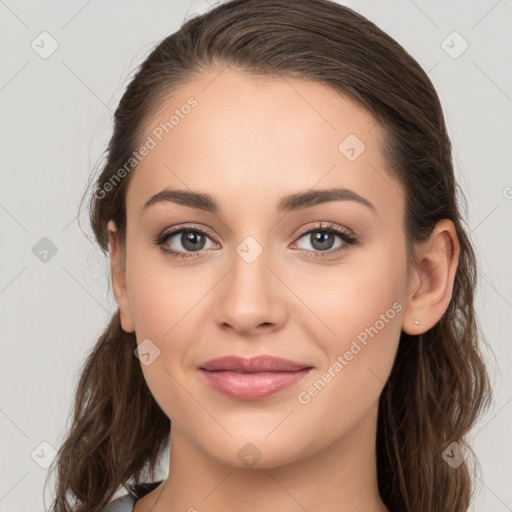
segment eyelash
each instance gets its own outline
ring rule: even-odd
[[[324,254],[332,255],[337,254],[346,250],[352,245],[358,244],[358,237],[350,234],[346,231],[336,227],[332,224],[323,225],[321,222],[319,225],[308,229],[299,233],[298,239],[313,232],[331,233],[339,236],[345,244],[333,250],[325,251],[317,251],[303,250],[309,255],[316,259],[325,258]],[[192,258],[197,257],[190,253],[179,251],[174,251],[163,247],[166,242],[174,235],[187,231],[201,234],[211,238],[208,232],[192,225],[190,226],[183,226],[164,232],[154,240],[154,244],[167,254],[174,257],[183,258]],[[194,251],[199,254],[202,251]]]

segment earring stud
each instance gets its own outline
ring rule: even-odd
[[[419,326],[420,325],[420,321],[416,319],[415,318],[414,323],[415,325]]]

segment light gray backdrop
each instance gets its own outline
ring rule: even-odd
[[[178,29],[185,16],[208,9],[208,2],[184,0],[137,2],[86,0],[31,2],[27,0],[0,0],[1,70],[0,74],[1,152],[0,220],[2,232],[0,276],[1,339],[0,460],[0,512],[43,511],[43,484],[53,449],[62,441],[80,365],[116,306],[109,288],[107,261],[77,223],[78,204],[92,170],[111,135],[111,116],[134,68],[160,39]],[[512,131],[512,6],[510,0],[451,1],[403,0],[386,1],[354,0],[342,2],[369,18],[400,42],[427,70],[441,98],[453,144],[457,176],[468,199],[470,232],[480,257],[480,282],[477,305],[482,327],[496,354],[499,368],[493,368],[496,396],[493,408],[474,431],[475,445],[483,467],[481,489],[474,511],[499,512],[512,511],[512,413],[511,342],[512,314],[511,267],[512,181],[510,148]],[[79,215],[84,230],[91,235],[85,211]],[[51,494],[47,487],[46,506]]]

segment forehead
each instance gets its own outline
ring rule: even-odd
[[[127,206],[140,211],[146,199],[166,187],[208,192],[220,198],[260,197],[268,205],[286,193],[333,186],[341,186],[357,190],[362,195],[373,196],[378,204],[375,187],[389,188],[390,180],[380,148],[382,132],[374,117],[354,101],[325,84],[296,78],[256,76],[230,68],[199,74],[172,92],[145,124],[141,144],[150,148],[140,161],[128,187]],[[246,201],[247,208],[254,207],[253,201]],[[383,193],[396,194],[391,188]]]

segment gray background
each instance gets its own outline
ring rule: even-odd
[[[116,307],[108,282],[108,261],[79,227],[78,217],[86,234],[91,233],[85,212],[78,213],[79,200],[111,134],[111,117],[130,74],[157,41],[179,28],[185,16],[208,9],[207,2],[153,0],[149,2],[96,1],[40,2],[0,0],[1,67],[0,82],[1,122],[1,153],[0,221],[2,232],[0,276],[1,339],[0,460],[0,512],[43,510],[44,465],[52,458],[50,445],[57,447],[63,438],[79,367]],[[468,200],[468,227],[479,256],[480,272],[477,305],[481,326],[496,355],[498,367],[491,361],[496,396],[492,409],[472,432],[483,472],[475,510],[498,512],[512,510],[512,447],[511,443],[512,403],[510,330],[512,326],[511,260],[512,181],[510,150],[512,129],[512,6],[510,0],[453,1],[397,0],[383,2],[357,0],[342,2],[369,18],[402,44],[428,72],[441,98],[453,144],[456,174]],[[45,30],[59,43],[56,51],[44,60],[30,45]],[[42,237],[50,239],[58,252],[48,253],[46,263],[36,256]],[[462,42],[447,36],[456,30],[470,46],[455,59],[444,50],[459,52]],[[46,507],[51,494],[46,488]]]

